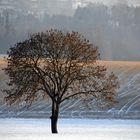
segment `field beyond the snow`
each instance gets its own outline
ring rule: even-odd
[[[111,72],[115,73],[118,77],[120,82],[120,88],[118,91],[118,99],[119,103],[112,107],[112,108],[104,110],[98,109],[94,105],[92,109],[86,108],[86,106],[81,103],[80,99],[75,99],[69,100],[63,103],[62,103],[60,111],[60,117],[63,118],[98,118],[102,119],[106,118],[123,119],[140,119],[140,62],[120,61],[99,61],[97,62],[101,65],[105,65],[108,69],[109,74]],[[4,97],[6,96],[1,90],[7,88],[6,85],[8,78],[4,73],[5,72],[1,69],[3,68],[7,65],[3,58],[4,57],[0,57],[0,95],[1,95],[0,102],[0,118],[7,118],[11,117],[16,118],[49,118],[51,113],[51,104],[45,101],[38,101],[34,103],[31,107],[27,108],[26,107],[26,106],[21,104],[16,106],[10,106],[12,107],[7,106],[5,102],[4,101]]]

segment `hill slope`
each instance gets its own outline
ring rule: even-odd
[[[93,109],[87,108],[86,108],[85,104],[84,106],[80,100],[76,100],[74,99],[63,103],[60,110],[60,116],[64,118],[113,118],[134,119],[140,119],[140,62],[115,61],[99,61],[99,64],[104,65],[107,67],[109,72],[113,72],[118,76],[120,81],[119,98],[119,103],[113,107],[114,108],[104,110],[98,109],[95,107],[91,108]],[[5,94],[0,91],[1,96],[0,101],[0,117],[29,117],[44,118],[49,117],[50,115],[51,108],[50,103],[46,103],[45,101],[39,101],[35,103],[29,108],[28,108],[22,104],[18,106],[14,106],[10,107],[5,104],[4,102],[4,98]],[[5,63],[1,57],[0,62],[0,89],[4,89],[6,86],[7,77],[2,70],[6,65],[6,61]]]

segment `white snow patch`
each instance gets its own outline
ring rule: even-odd
[[[78,119],[60,119],[59,122],[58,126],[59,134],[51,134],[50,129],[50,120],[46,119],[0,119],[0,140],[139,140],[140,138],[140,120],[98,120]]]

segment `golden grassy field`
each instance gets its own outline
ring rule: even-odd
[[[108,72],[112,72],[116,74],[119,78],[120,84],[120,89],[118,90],[119,96],[119,104],[112,108],[107,110],[108,113],[113,112],[117,113],[116,114],[121,116],[122,114],[127,116],[131,116],[133,118],[140,118],[140,62],[119,61],[98,61],[97,63],[101,65],[105,65],[108,69]],[[77,115],[77,117],[81,117],[81,114],[84,118],[85,117],[89,114],[88,118],[95,114],[91,111],[91,112],[83,110],[84,109],[79,110],[79,109],[73,107],[73,104],[75,104],[75,106],[80,106],[79,101],[76,102],[76,103],[73,101],[68,101],[68,103],[64,103],[61,110],[62,112],[61,116],[66,116],[66,114],[69,114],[70,116]],[[8,78],[7,77],[2,69],[2,68],[6,67],[6,63],[3,58],[0,58],[0,89],[6,88],[6,82]],[[43,101],[42,104],[38,103],[32,107],[31,108],[32,111],[43,111],[46,105],[45,105]],[[0,103],[1,107],[4,103],[4,99],[3,101],[5,95],[0,91],[1,97],[0,99]],[[2,106],[1,108],[0,106],[0,111],[3,110]],[[67,112],[71,111],[71,113],[70,114]],[[71,114],[73,113],[77,112],[76,113],[78,114]]]

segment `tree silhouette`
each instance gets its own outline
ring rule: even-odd
[[[9,84],[10,88],[5,90],[8,95],[4,98],[10,105],[14,103],[18,103],[24,101],[31,105],[33,101],[37,100],[42,96],[45,100],[47,96],[47,98],[51,99],[52,105],[51,126],[52,133],[57,133],[57,123],[59,115],[59,110],[61,103],[69,99],[74,98],[81,98],[84,100],[89,99],[93,99],[104,106],[111,105],[116,102],[118,83],[118,79],[112,72],[109,76],[105,67],[99,65],[96,61],[99,57],[98,48],[92,44],[80,34],[77,32],[63,32],[59,30],[52,29],[42,33],[37,33],[32,35],[26,40],[22,42],[17,43],[14,47],[11,47],[7,57],[8,65],[4,70],[9,76],[10,80]]]

